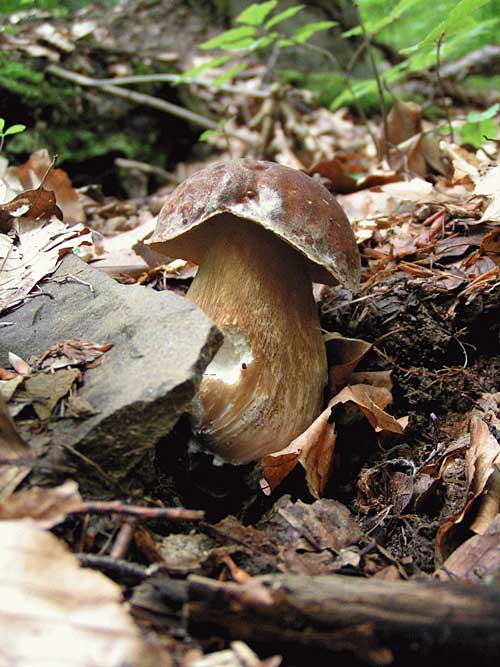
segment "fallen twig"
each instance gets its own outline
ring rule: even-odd
[[[194,124],[207,129],[219,130],[219,123],[199,114],[190,111],[184,108],[162,99],[134,91],[128,90],[112,84],[104,84],[98,79],[91,78],[66,69],[56,65],[49,65],[46,70],[54,75],[85,87],[96,87],[105,92],[139,104],[151,107],[183,119]],[[238,139],[246,144],[252,144],[247,137],[235,132],[227,132],[228,135]]]
[[[135,517],[142,519],[165,519],[175,521],[197,521],[204,519],[204,511],[190,510],[182,508],[166,508],[162,507],[158,508],[140,506],[127,504],[120,501],[83,501],[80,506],[70,512],[73,514],[81,514],[85,513],[96,514],[117,514]]]

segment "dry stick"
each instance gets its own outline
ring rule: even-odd
[[[192,78],[181,80],[179,75],[171,74],[155,74],[151,75],[136,75],[130,76],[99,79],[99,85],[105,86],[112,85],[123,85],[167,82],[181,85],[184,84],[191,84],[213,89],[219,91],[242,95],[243,96],[261,99],[265,99],[269,96],[269,91],[265,89],[255,90],[249,90],[235,86],[225,84],[214,86],[212,81],[209,80]]]
[[[441,67],[441,58],[440,58],[442,42],[445,35],[443,31],[437,41],[437,47],[436,70],[437,80],[440,90],[446,115],[449,128],[450,138],[451,142],[454,143],[454,132],[449,108],[446,103],[446,99],[444,85],[440,75]]]
[[[125,558],[134,536],[137,521],[136,518],[127,518],[121,526],[115,539],[110,552],[110,557],[117,559]]]
[[[192,575],[188,581],[189,604],[186,610],[188,620],[201,628],[207,623],[223,630],[225,635],[244,640],[272,643],[276,641],[295,650],[302,646],[308,650],[325,649],[329,651],[352,650],[361,658],[380,664],[390,663],[393,652],[403,658],[411,656],[420,660],[426,654],[433,664],[442,664],[443,655],[462,659],[481,656],[482,665],[497,665],[500,646],[500,591],[493,586],[431,581],[414,582],[384,581],[337,575],[311,576],[283,575],[269,575],[254,578],[247,584],[226,583]]]
[[[131,505],[118,501],[84,501],[75,509],[70,512],[73,514],[80,514],[84,513],[99,514],[107,514],[109,513],[135,517],[142,519],[165,519],[173,521],[196,521],[204,519],[204,511],[190,510],[182,508],[156,508]]]
[[[368,34],[362,16],[358,1],[355,2],[357,8],[359,20],[367,50],[368,55],[370,60],[379,95],[383,120],[383,129],[384,133],[383,142],[383,150],[384,156],[388,161],[388,150],[387,146],[388,136],[387,111],[385,103],[384,92],[382,84],[375,61]]]
[[[157,166],[139,161],[122,158],[116,158],[114,162],[117,167],[129,170],[133,169],[146,174],[152,174],[162,181],[167,183],[169,182],[173,182],[177,184],[180,182],[176,175]]]
[[[115,85],[103,85],[99,79],[94,79],[65,69],[56,65],[48,65],[46,71],[59,77],[85,87],[96,87],[105,92],[139,104],[151,107],[183,119],[206,129],[219,130],[219,123],[164,100],[152,96],[121,88]],[[227,135],[238,139],[246,144],[252,145],[248,138],[236,132],[226,132]]]

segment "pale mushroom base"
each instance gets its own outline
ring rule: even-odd
[[[198,427],[209,447],[224,460],[233,463],[246,463],[282,449],[307,428],[320,412],[327,375],[326,354],[306,260],[290,246],[254,223],[227,215],[210,221],[210,247],[186,296],[211,317],[225,334],[225,341],[204,375],[199,394]]]

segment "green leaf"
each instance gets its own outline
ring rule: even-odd
[[[279,40],[278,45],[282,48],[292,46],[296,45],[295,44],[295,43],[292,39],[288,38],[284,38]]]
[[[246,8],[236,19],[236,23],[242,23],[247,25],[256,26],[262,25],[269,13],[274,10],[278,3],[278,0],[271,0],[261,3],[255,3]]]
[[[491,0],[460,0],[450,11],[446,20],[441,22],[432,30],[427,34],[425,38],[415,45],[401,50],[402,54],[414,53],[419,50],[424,46],[437,41],[443,33],[448,37],[463,28],[463,21],[471,18],[470,14],[489,2]]]
[[[0,134],[2,133],[5,126],[5,121],[4,119],[0,117]]]
[[[479,123],[482,121],[492,118],[497,115],[500,108],[500,103],[496,103],[490,107],[486,110],[482,112],[469,112],[467,116],[467,121],[471,123]]]
[[[206,50],[216,48],[230,49],[231,48],[239,48],[234,46],[243,40],[254,37],[256,33],[256,28],[251,26],[242,26],[240,27],[231,29],[201,44],[199,48]]]
[[[477,123],[466,122],[462,127],[460,131],[461,140],[463,144],[470,144],[477,148],[481,148],[487,141],[486,136],[489,139],[495,139],[498,134],[498,127],[494,120],[489,118]]]
[[[365,21],[365,29],[369,35],[374,36],[384,28],[400,18],[407,10],[412,8],[417,3],[421,2],[421,0],[400,0],[400,2],[387,14],[381,19],[373,21]],[[341,34],[344,37],[348,37],[361,34],[362,30],[360,26],[358,26]]]
[[[222,85],[230,80],[240,72],[246,69],[247,66],[246,63],[239,63],[229,69],[211,82],[211,86],[217,87]]]
[[[22,132],[26,129],[26,126],[22,124],[15,124],[17,125],[13,125],[8,128],[3,132],[3,136],[5,136],[15,134]]]
[[[299,28],[291,38],[295,43],[304,43],[317,32],[327,30],[333,27],[339,23],[335,21],[321,21],[308,24]]]
[[[246,47],[249,51],[255,51],[259,49],[263,49],[271,44],[279,37],[279,33],[275,32],[270,34],[259,38],[253,41],[254,42]]]
[[[195,77],[199,74],[205,71],[219,66],[230,60],[230,56],[225,55],[215,57],[204,63],[185,72],[179,76],[177,83],[182,83],[190,79]]]
[[[218,132],[216,130],[208,129],[209,130],[205,130],[198,138],[198,141],[202,142],[206,142],[207,141]]]
[[[281,12],[273,17],[265,24],[265,28],[268,29],[275,26],[289,18],[291,18],[304,9],[305,5],[295,5]]]

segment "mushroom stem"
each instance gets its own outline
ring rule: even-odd
[[[226,214],[210,221],[210,244],[187,296],[211,317],[224,333],[224,344],[206,371],[200,390],[200,432],[207,437],[207,446],[228,462],[245,463],[284,448],[297,436],[307,428],[320,411],[327,378],[327,362],[316,305],[313,298],[311,280],[305,259],[289,245],[258,225]]]

